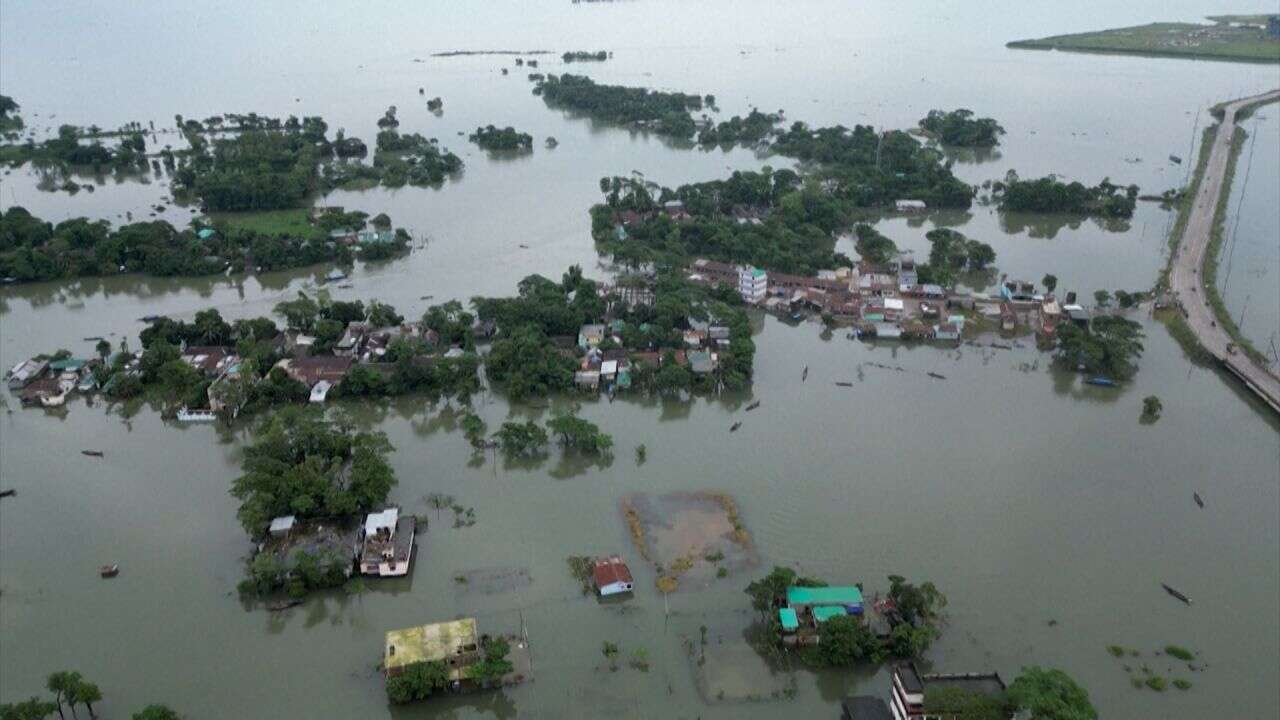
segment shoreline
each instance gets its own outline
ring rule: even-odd
[[[1259,58],[1215,53],[1164,51],[1156,50],[1135,50],[1120,48],[1102,48],[1055,44],[1044,44],[1039,40],[1019,40],[1005,43],[1005,47],[1010,49],[1065,52],[1105,55],[1134,56],[1165,59],[1169,58],[1191,60],[1236,63],[1246,63],[1256,65],[1280,65],[1280,59]]]

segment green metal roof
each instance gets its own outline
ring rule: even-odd
[[[763,277],[767,274],[763,269],[757,268],[751,268],[750,274],[752,277],[757,278]]]
[[[847,615],[846,609],[842,606],[819,606],[813,608],[812,612],[815,619],[819,623],[824,622],[834,617]]]
[[[50,361],[48,364],[49,369],[56,372],[78,370],[87,364],[87,360],[74,358],[65,358],[65,359]]]
[[[799,628],[798,618],[795,610],[790,608],[781,608],[779,611],[779,618],[783,629],[789,631],[793,631]]]
[[[197,233],[198,238],[202,240],[206,240],[216,235],[216,231],[211,228],[201,228]]]
[[[855,586],[837,586],[833,587],[788,587],[787,592],[788,605],[861,605],[863,601],[861,590]]]

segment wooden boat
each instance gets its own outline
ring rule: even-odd
[[[930,377],[937,379],[944,380],[947,378],[943,375],[938,373],[932,372],[925,373]]]
[[[101,577],[106,578],[112,578],[117,576],[119,572],[119,567],[118,562],[106,565],[100,566],[99,571]]]
[[[303,600],[293,599],[273,601],[267,605],[267,609],[272,612],[279,612],[302,604]]]
[[[806,364],[802,373],[802,382],[806,381],[809,373],[809,368]]]
[[[738,430],[741,426],[743,422],[736,422],[730,427],[730,432],[734,432]]]
[[[82,450],[81,453],[86,456],[95,457],[104,457],[104,452],[99,450]]]
[[[16,495],[16,490],[11,488],[1,491],[0,492],[0,498],[9,497]]]
[[[1170,154],[1168,159],[1175,164],[1181,164],[1183,159],[1176,155]]]
[[[1196,503],[1200,508],[1204,508],[1204,503],[1201,497],[1198,493],[1193,493],[1193,498]]]
[[[835,384],[840,387],[852,387],[853,383],[846,381],[836,381]]]
[[[745,411],[749,412],[759,407],[762,402],[757,400],[748,405],[745,409]]]
[[[1192,604],[1192,601],[1184,594],[1166,584],[1162,583],[1163,589],[1170,595],[1188,605]]]

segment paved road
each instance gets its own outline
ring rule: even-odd
[[[1226,331],[1217,324],[1212,310],[1205,299],[1200,277],[1214,222],[1214,217],[1224,182],[1233,138],[1236,132],[1236,114],[1246,106],[1280,99],[1280,88],[1263,94],[1233,101],[1227,105],[1212,146],[1206,169],[1193,205],[1173,267],[1170,287],[1184,310],[1188,323],[1200,342],[1226,369],[1234,374],[1276,411],[1280,413],[1280,380],[1266,369],[1256,364],[1241,352],[1231,353],[1226,349],[1231,340]]]

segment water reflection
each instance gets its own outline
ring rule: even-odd
[[[1074,231],[1078,230],[1086,220],[1091,220],[1099,228],[1110,233],[1127,233],[1131,228],[1131,222],[1125,219],[1115,218],[1101,218],[1067,214],[1042,214],[1007,212],[999,213],[1001,230],[1009,234],[1025,234],[1029,237],[1039,239],[1054,239],[1064,227]]]
[[[942,146],[940,148],[945,158],[950,161],[966,164],[980,164],[998,161],[1004,157],[998,147],[968,148]]]

